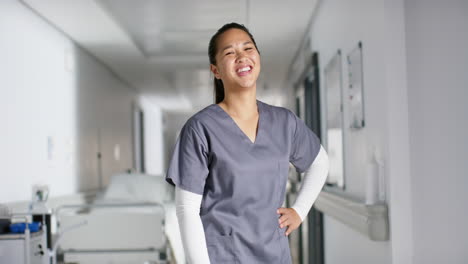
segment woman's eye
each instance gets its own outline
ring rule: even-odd
[[[229,55],[234,53],[231,51],[232,52],[228,52],[224,55]]]
[[[246,50],[250,50],[254,48],[250,47],[248,48],[244,49]]]

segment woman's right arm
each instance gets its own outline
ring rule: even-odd
[[[191,264],[209,264],[210,262],[205,237],[203,225],[199,214],[202,199],[202,195],[184,190],[176,186],[175,192],[176,210],[182,241],[187,262]]]

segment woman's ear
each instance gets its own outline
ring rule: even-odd
[[[210,64],[210,69],[216,79],[220,79],[220,75],[216,66],[212,64]]]

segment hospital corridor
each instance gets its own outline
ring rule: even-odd
[[[295,1],[233,0],[0,0],[0,139],[0,264],[401,264],[468,264],[468,255],[468,55],[468,0],[299,0]]]

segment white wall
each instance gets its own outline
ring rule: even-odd
[[[465,175],[467,170],[468,142],[464,137],[468,132],[467,104],[468,62],[468,31],[463,30],[468,24],[468,1],[430,1],[414,0],[348,1],[328,0],[322,2],[310,32],[312,50],[319,52],[322,70],[338,48],[346,55],[361,39],[364,47],[364,88],[366,115],[366,128],[358,132],[346,130],[346,174],[347,192],[363,198],[365,182],[362,169],[368,154],[366,148],[376,144],[384,155],[386,164],[387,195],[390,217],[390,242],[373,242],[331,218],[325,215],[325,259],[327,264],[342,263],[466,263],[468,256],[466,249],[468,242],[465,224],[468,220],[466,207],[468,179]],[[343,63],[343,86],[348,84],[347,67]]]
[[[0,203],[19,200],[30,200],[31,185],[38,183],[50,185],[51,196],[59,196],[100,187],[98,176],[102,172],[102,183],[106,184],[110,175],[132,166],[131,131],[132,117],[131,106],[135,93],[100,63],[73,43],[64,35],[24,6],[18,1],[6,0],[0,2],[0,52],[1,56],[0,71],[1,80],[0,91],[1,98],[0,113],[3,122],[0,131],[0,159],[2,171],[0,178]],[[103,157],[100,173],[96,155],[99,150]]]
[[[344,135],[346,142],[344,147],[346,192],[358,198],[365,199],[365,166],[371,158],[371,151],[375,146],[385,162],[386,198],[389,207],[390,233],[390,240],[381,242],[372,241],[345,225],[328,216],[324,217],[325,260],[326,264],[355,263],[399,263],[412,263],[412,229],[411,212],[408,116],[406,95],[404,10],[403,1],[371,0],[349,1],[325,0],[320,2],[318,11],[309,33],[311,40],[311,50],[318,52],[321,69],[321,88],[325,89],[323,69],[340,48],[342,55],[342,68],[344,99],[348,94],[348,68],[345,57],[357,46],[360,40],[363,44],[363,58],[364,78],[365,128],[358,130],[350,130],[349,105],[348,100],[344,100]],[[322,122],[326,120],[323,115]]]
[[[405,7],[408,73],[408,93],[410,116],[412,193],[414,216],[414,264],[437,263],[468,263],[468,233],[466,225],[468,221],[468,193],[466,189],[468,185],[467,171],[468,143],[466,136],[468,132],[468,70],[468,29],[468,1],[458,0],[441,1],[429,0],[407,0]]]

